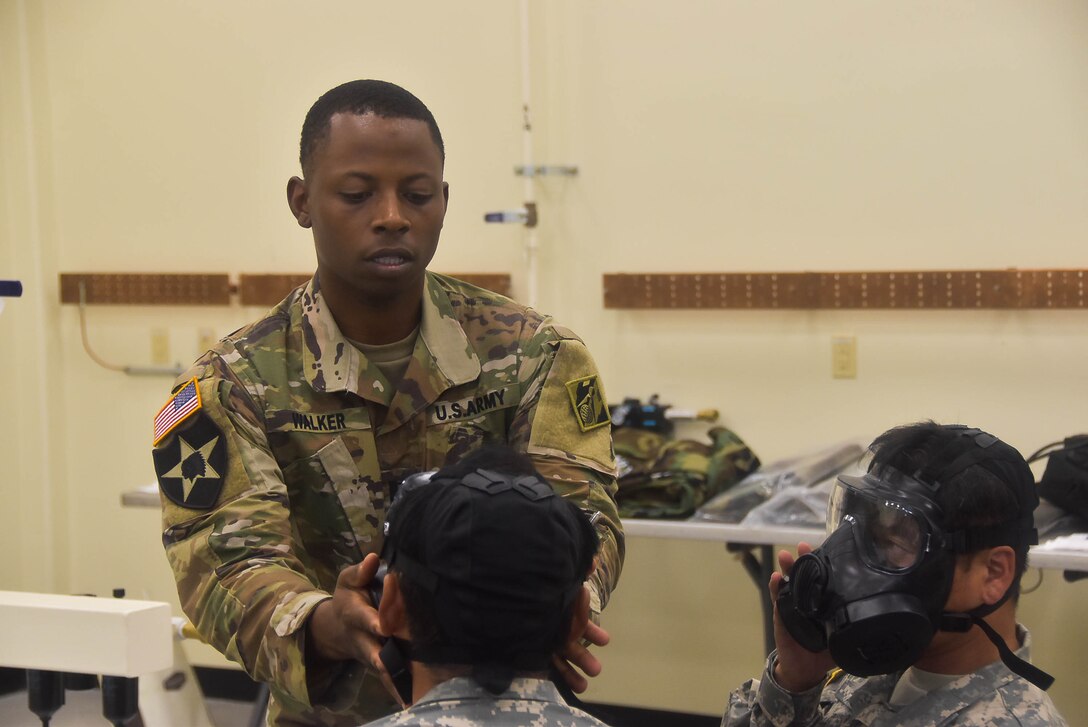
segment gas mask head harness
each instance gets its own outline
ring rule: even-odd
[[[407,643],[390,641],[403,657],[430,664],[472,665],[473,678],[486,688],[499,694],[516,672],[548,671],[552,652],[562,640],[575,599],[581,591],[598,545],[596,532],[585,512],[557,495],[550,484],[533,471],[516,473],[477,466],[466,473],[444,470],[409,477],[389,511],[381,557],[388,568],[429,594],[437,629],[436,637]],[[375,604],[381,600],[381,593],[372,593]]]
[[[901,671],[917,661],[938,630],[964,632],[978,624],[998,649],[1003,662],[1013,672],[1046,690],[1054,678],[1014,655],[1002,639],[983,619],[1016,593],[1015,583],[999,601],[961,614],[943,610],[951,591],[957,556],[1000,545],[1019,546],[1038,543],[1032,515],[1038,499],[1030,470],[1018,452],[993,436],[976,429],[957,427],[960,431],[928,465],[909,475],[874,460],[863,477],[839,476],[827,507],[827,538],[819,548],[797,559],[777,598],[779,618],[796,641],[813,653],[827,649],[837,665],[847,672],[861,677]],[[936,496],[942,485],[975,464],[983,467],[1015,493],[1019,512],[1000,523],[949,530],[942,525],[947,521]]]

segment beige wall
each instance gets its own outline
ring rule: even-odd
[[[680,406],[715,406],[765,460],[921,417],[988,427],[1025,451],[1085,428],[1081,402],[1088,390],[1084,312],[617,312],[601,308],[602,272],[932,268],[1085,267],[1088,191],[1088,6],[1081,2],[829,2],[805,7],[752,2],[532,2],[532,56],[537,162],[579,165],[578,178],[540,181],[540,306],[582,334],[598,358],[612,398],[658,392]],[[411,88],[432,107],[446,135],[451,204],[436,270],[512,271],[517,292],[527,289],[519,229],[483,225],[482,212],[520,204],[520,78],[517,4],[504,0],[397,4],[256,2],[0,0],[0,277],[22,277],[28,292],[0,315],[0,492],[11,517],[1,537],[0,588],[99,592],[123,586],[136,596],[174,600],[153,512],[120,508],[119,494],[154,478],[147,447],[149,420],[168,392],[168,380],[130,378],[95,367],[81,350],[76,310],[57,304],[58,271],[299,272],[313,267],[309,235],[294,225],[284,203],[284,182],[297,169],[297,135],[305,109],[324,89],[352,77],[383,77]],[[620,590],[605,617],[614,635],[593,699],[716,713],[731,688],[758,668],[760,643],[756,588],[718,546],[634,539]],[[89,335],[100,355],[118,363],[147,364],[152,328],[167,329],[174,359],[195,358],[201,328],[224,333],[260,313],[247,308],[91,309]],[[1038,662],[1060,677],[1052,693],[1072,723],[1088,722],[1088,700],[1077,690],[1088,631],[1078,623],[1086,588],[1048,575],[1040,592],[1024,596],[1024,619],[1035,628]],[[858,379],[830,379],[830,338],[842,332],[858,339]]]

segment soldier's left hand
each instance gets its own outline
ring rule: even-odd
[[[789,632],[779,617],[777,599],[783,580],[783,574],[788,574],[792,569],[796,559],[788,550],[781,550],[778,555],[781,572],[772,573],[768,584],[771,600],[774,605],[774,627],[777,655],[774,677],[780,686],[793,693],[800,693],[812,688],[824,681],[829,670],[835,666],[827,650],[817,653],[811,652],[797,642]],[[797,551],[799,556],[812,552],[812,548],[808,543],[800,542]]]
[[[610,637],[606,630],[588,619],[589,601],[589,590],[584,587],[575,609],[571,634],[561,650],[553,654],[552,661],[559,673],[570,688],[576,693],[583,693],[588,687],[588,681],[584,675],[594,678],[601,673],[602,666],[599,660],[589,651],[588,646],[593,645],[603,647],[609,643]],[[586,617],[582,628],[578,613],[584,610]]]
[[[379,557],[371,552],[361,562],[343,569],[339,575],[333,597],[319,604],[314,610],[308,624],[316,654],[327,660],[343,660],[352,659],[368,665],[379,677],[392,696],[402,703],[380,658],[382,638],[378,614],[365,589],[377,573]]]

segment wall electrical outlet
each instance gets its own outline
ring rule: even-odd
[[[833,336],[832,341],[832,377],[838,379],[855,379],[857,375],[857,353],[856,336]]]
[[[219,339],[211,328],[200,328],[198,331],[197,343],[198,355],[201,355],[212,348],[216,344]]]
[[[170,364],[170,347],[168,330],[163,328],[155,328],[151,330],[150,342],[151,364],[157,366],[165,366]]]

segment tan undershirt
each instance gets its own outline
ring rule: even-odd
[[[371,345],[348,339],[349,343],[356,347],[362,354],[380,370],[390,384],[395,388],[404,375],[411,358],[419,331],[418,325],[408,336],[401,340],[387,344]]]
[[[934,691],[962,677],[962,675],[951,675],[934,673],[921,670],[912,666],[907,669],[898,681],[889,700],[892,706],[900,707],[912,703]]]

